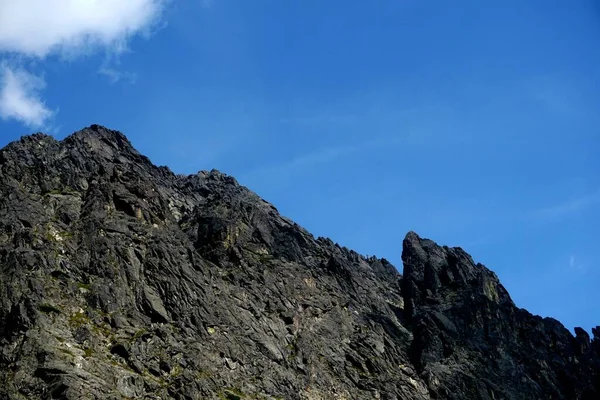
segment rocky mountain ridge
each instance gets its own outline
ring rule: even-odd
[[[410,231],[402,243],[403,275],[385,259],[366,258],[327,239],[315,237],[227,175],[213,171],[187,176],[175,175],[167,167],[157,167],[135,149],[123,134],[95,124],[60,141],[41,133],[27,136],[0,149],[0,398],[15,399],[551,399],[600,399],[600,327],[593,330],[594,338],[578,327],[574,336],[556,320],[538,317],[516,307],[495,274],[458,248],[445,248]]]

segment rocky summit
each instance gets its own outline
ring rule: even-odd
[[[555,319],[537,317],[515,305],[495,274],[460,249],[440,246],[410,231],[400,245],[402,249],[403,274],[384,259],[362,256],[325,238],[316,238],[232,178],[215,170],[187,176],[173,174],[167,167],[157,167],[135,149],[123,134],[94,124],[60,141],[42,133],[27,136],[0,149],[0,399],[581,399],[600,399],[600,327],[593,330],[593,340],[584,329],[576,328],[573,335]]]

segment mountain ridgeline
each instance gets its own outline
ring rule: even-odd
[[[573,335],[555,319],[537,317],[515,305],[496,275],[459,248],[442,247],[410,231],[402,243],[403,274],[384,259],[366,258],[325,238],[316,238],[231,177],[214,170],[188,176],[176,175],[165,167],[157,167],[135,150],[123,134],[94,124],[60,141],[42,133],[26,136],[0,149],[0,399],[488,399],[600,399],[600,327],[593,330],[593,339],[581,328]]]

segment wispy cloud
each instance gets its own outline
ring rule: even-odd
[[[329,114],[325,115],[313,114],[314,115],[296,116],[286,117],[281,119],[281,123],[287,124],[303,126],[308,125],[316,125],[320,126],[327,125],[348,125],[356,122],[358,116],[354,114]]]
[[[332,161],[339,158],[357,153],[364,146],[354,145],[341,145],[343,146],[320,149],[313,152],[300,155],[287,162],[280,164],[275,167],[279,171],[284,170],[288,171],[291,170],[324,163]],[[373,147],[369,146],[367,143],[366,147]]]
[[[51,0],[20,0],[18,1],[0,1],[0,54],[5,60],[12,60],[12,65],[22,65],[13,68],[3,67],[2,94],[2,117],[15,119],[29,126],[41,126],[54,114],[41,99],[41,93],[45,86],[42,79],[25,70],[21,61],[26,60],[43,60],[52,55],[72,59],[101,50],[107,54],[119,54],[126,50],[130,38],[139,35],[147,35],[160,17],[165,6],[171,0],[99,0],[77,1]],[[113,81],[135,78],[131,73],[120,71],[106,64],[98,71]]]
[[[536,214],[537,217],[542,218],[549,218],[558,217],[582,211],[591,206],[600,203],[600,189],[598,191],[576,198],[567,201],[550,207],[539,210]]]
[[[112,84],[116,83],[120,81],[124,81],[130,83],[135,83],[137,79],[137,74],[132,72],[124,71],[118,69],[107,65],[103,65],[99,68],[98,73],[107,77]]]
[[[99,0],[77,1],[47,0],[0,1],[0,51],[16,53],[39,58],[44,58],[52,53],[77,54],[88,51],[97,47],[119,52],[125,49],[129,38],[147,30],[159,17],[166,3],[166,0]]]
[[[39,92],[44,89],[45,85],[43,78],[31,74],[22,69],[10,67],[5,63],[0,66],[0,118],[5,119],[14,119],[24,124],[29,127],[38,128],[44,125],[48,119],[52,117],[54,111],[48,108],[42,100]]]
[[[317,149],[315,151],[299,155],[285,162],[258,168],[249,172],[246,177],[255,177],[288,175],[302,169],[311,168],[336,161],[342,158],[350,157],[361,154],[365,151],[374,150],[378,148],[391,147],[401,143],[401,139],[397,137],[382,137],[365,142],[357,143],[347,143],[325,148]]]
[[[525,91],[536,102],[548,110],[554,113],[561,114],[573,117],[585,117],[595,115],[595,110],[590,108],[588,98],[595,94],[589,90],[593,85],[583,80],[584,78],[577,76],[571,76],[563,74],[554,73],[533,77],[525,82]]]
[[[586,271],[587,269],[586,265],[585,265],[579,261],[577,257],[575,255],[571,255],[569,259],[569,268],[581,271]]]

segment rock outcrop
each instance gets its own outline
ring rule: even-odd
[[[0,151],[0,399],[550,399],[600,399],[600,327],[593,330],[593,338],[580,328],[574,336],[556,320],[534,316],[516,306],[494,273],[474,261],[462,249],[442,247],[411,232],[402,245],[403,276],[386,259],[366,258],[325,238],[317,238],[277,212],[276,208],[217,170],[188,176],[175,175],[167,167],[157,167],[135,150],[123,134],[94,125],[59,141],[43,134],[27,136]]]

